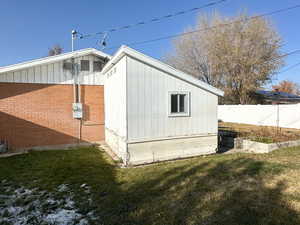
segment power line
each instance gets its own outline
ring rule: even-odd
[[[282,55],[277,56],[279,57],[271,58],[270,60],[259,63],[256,63],[256,65],[258,65],[268,63],[271,61],[273,61],[278,60],[291,55],[300,53],[300,49],[298,49],[284,54]],[[285,72],[286,71],[280,71],[278,72],[277,72],[273,75],[277,75],[277,74]],[[294,64],[293,66],[295,66]],[[289,69],[291,69],[290,67]],[[300,66],[300,63],[299,64]]]
[[[286,72],[300,65],[300,61],[299,63],[294,64],[285,69],[278,72],[273,75],[277,75],[276,76],[275,80],[278,80],[278,75]]]
[[[228,0],[220,0],[213,2],[197,7],[192,8],[187,10],[179,11],[175,13],[166,15],[164,16],[153,18],[150,20],[145,21],[141,21],[137,23],[127,25],[119,27],[112,28],[106,31],[101,31],[96,33],[83,35],[79,36],[80,39],[86,38],[97,35],[106,34],[108,33],[131,28],[138,26],[145,25],[151,23],[157,22],[162,20],[167,19],[181,15],[189,13],[198,11],[201,9],[220,4]]]
[[[278,57],[277,56],[278,59],[281,58],[291,55],[295,54],[300,53],[300,49],[296,49],[298,50],[295,50],[291,52],[285,54]]]
[[[300,53],[300,49],[298,49],[284,54],[282,55],[277,56],[279,57],[271,58],[270,60],[259,63],[256,63],[256,65],[258,65],[268,63],[271,61],[273,61],[278,60],[291,55]],[[280,71],[273,74],[276,75],[277,75],[277,74],[285,72],[286,71]],[[297,65],[292,65],[295,66]],[[287,68],[290,69],[292,68]],[[300,63],[299,64],[300,66]]]
[[[295,54],[300,53],[300,49],[298,49],[280,56],[275,59],[270,59],[273,60],[279,59]],[[276,78],[274,79],[278,79],[277,76],[277,75],[285,72],[291,69],[296,66],[296,65],[297,64],[293,65],[284,70],[274,73],[275,76],[276,74]],[[266,63],[268,62],[263,62]],[[298,63],[299,64],[300,66],[300,63]]]
[[[300,61],[299,63],[294,64],[283,70],[278,72],[278,74],[281,74],[286,72],[300,65]]]
[[[272,59],[269,60],[272,61],[280,59],[294,54],[300,53],[300,49],[299,49],[292,51],[288,53],[284,54]],[[299,65],[300,65],[300,61],[299,63],[293,65],[284,70],[273,73],[273,74],[275,77],[276,75],[275,80],[279,80],[278,79],[277,75],[281,74]],[[260,64],[269,63],[269,61],[264,61],[266,62],[258,63]]]
[[[132,42],[126,45],[132,46],[135,45],[145,44],[162,40],[169,39],[181,36],[183,36],[199,32],[214,29],[222,26],[226,26],[239,22],[256,19],[262,17],[270,16],[276,14],[295,9],[300,7],[300,4],[285,8],[284,8],[266,13],[255,16],[249,17],[245,19],[234,21],[229,23],[225,23],[213,26],[207,28],[199,29],[192,31],[179,34],[170,35],[157,38],[143,41],[136,42]],[[108,48],[106,48],[107,50],[117,48],[120,46],[118,45],[119,46],[115,46]]]

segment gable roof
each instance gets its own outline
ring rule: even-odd
[[[45,57],[34,60],[24,62],[7,66],[1,67],[0,68],[0,73],[9,72],[17,70],[25,69],[29,67],[35,66],[43,64],[53,63],[59,61],[68,59],[74,57],[78,57],[88,55],[90,54],[105,58],[111,58],[111,56],[95,49],[93,48],[85,48],[87,49],[78,50],[73,52],[65,53],[53,56]]]
[[[147,64],[152,66],[169,74],[177,78],[192,84],[203,89],[212,93],[219,96],[223,96],[224,92],[223,91],[212,86],[200,80],[195,78],[192,76],[174,68],[158,60],[141,53],[133,49],[123,45],[119,49],[111,59],[104,67],[102,71],[104,73],[105,73],[120,60],[123,56],[127,55],[140,61]]]

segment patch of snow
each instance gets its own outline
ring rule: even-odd
[[[84,219],[82,219],[80,220],[78,225],[88,225],[89,224],[88,220]]]
[[[81,217],[82,215],[78,213],[74,210],[67,210],[64,209],[60,210],[50,214],[48,214],[44,220],[45,222],[55,224],[55,223],[62,224],[69,224],[71,220],[72,221],[73,221]]]
[[[64,192],[69,190],[67,189],[69,189],[67,184],[63,184],[59,185],[57,189],[58,189],[59,192]]]
[[[81,214],[78,208],[77,209],[73,194],[69,190],[68,186],[64,184],[57,186],[57,191],[61,193],[65,196],[57,195],[61,198],[57,199],[56,193],[51,193],[44,191],[40,191],[36,188],[31,190],[23,187],[16,188],[12,184],[10,188],[0,188],[1,193],[0,200],[5,203],[0,208],[0,214],[1,222],[17,225],[36,224],[63,225],[79,224],[80,225],[88,225],[90,220],[95,222],[99,220],[92,210],[85,215]],[[90,204],[91,198],[90,197],[85,199],[87,208]],[[86,190],[90,188],[85,185]],[[11,192],[7,190],[15,190]],[[27,202],[29,198],[31,202]]]
[[[16,189],[15,192],[17,196],[21,196],[28,195],[32,194],[32,190],[20,188],[18,189]]]
[[[58,202],[53,199],[49,198],[46,200],[46,203],[50,204],[54,204]]]
[[[67,198],[66,201],[65,206],[68,208],[73,208],[75,204],[75,203],[71,198]]]
[[[0,194],[0,199],[10,198],[10,197],[6,195]]]
[[[87,186],[87,184],[83,184],[79,187],[83,188]]]
[[[7,212],[14,215],[18,215],[19,214],[23,211],[25,210],[21,207],[15,207],[11,206],[7,208]]]

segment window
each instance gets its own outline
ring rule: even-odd
[[[63,64],[63,69],[66,70],[72,70],[72,63],[70,62],[64,61]]]
[[[82,60],[81,59],[80,64],[81,71],[89,71],[90,69],[90,67],[89,60]]]
[[[96,72],[100,72],[102,70],[103,64],[101,61],[94,61],[93,64],[93,71]]]
[[[189,92],[169,92],[169,116],[189,116],[190,113],[189,110],[190,95]]]

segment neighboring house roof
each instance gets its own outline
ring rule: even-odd
[[[300,102],[300,96],[284,92],[276,91],[271,91],[259,90],[255,92],[260,95],[267,100],[277,101],[294,102]]]
[[[68,59],[74,57],[79,57],[92,54],[100,57],[107,58],[111,59],[111,56],[95,49],[91,48],[87,48],[85,49],[79,50],[72,52],[60,54],[58,55],[41,58],[34,60],[20,63],[12,65],[1,67],[0,68],[0,73],[10,72],[13,71],[18,70],[25,69],[29,67],[35,66],[43,64],[53,63],[59,61]]]
[[[147,64],[152,66],[169,74],[177,78],[185,81],[203,89],[212,93],[219,96],[223,96],[224,95],[223,91],[212,86],[204,82],[197,79],[190,75],[176,69],[158,60],[143,54],[135,50],[123,45],[120,48],[107,64],[104,67],[102,71],[104,73],[106,72],[114,65],[124,56],[127,55],[140,61]]]

